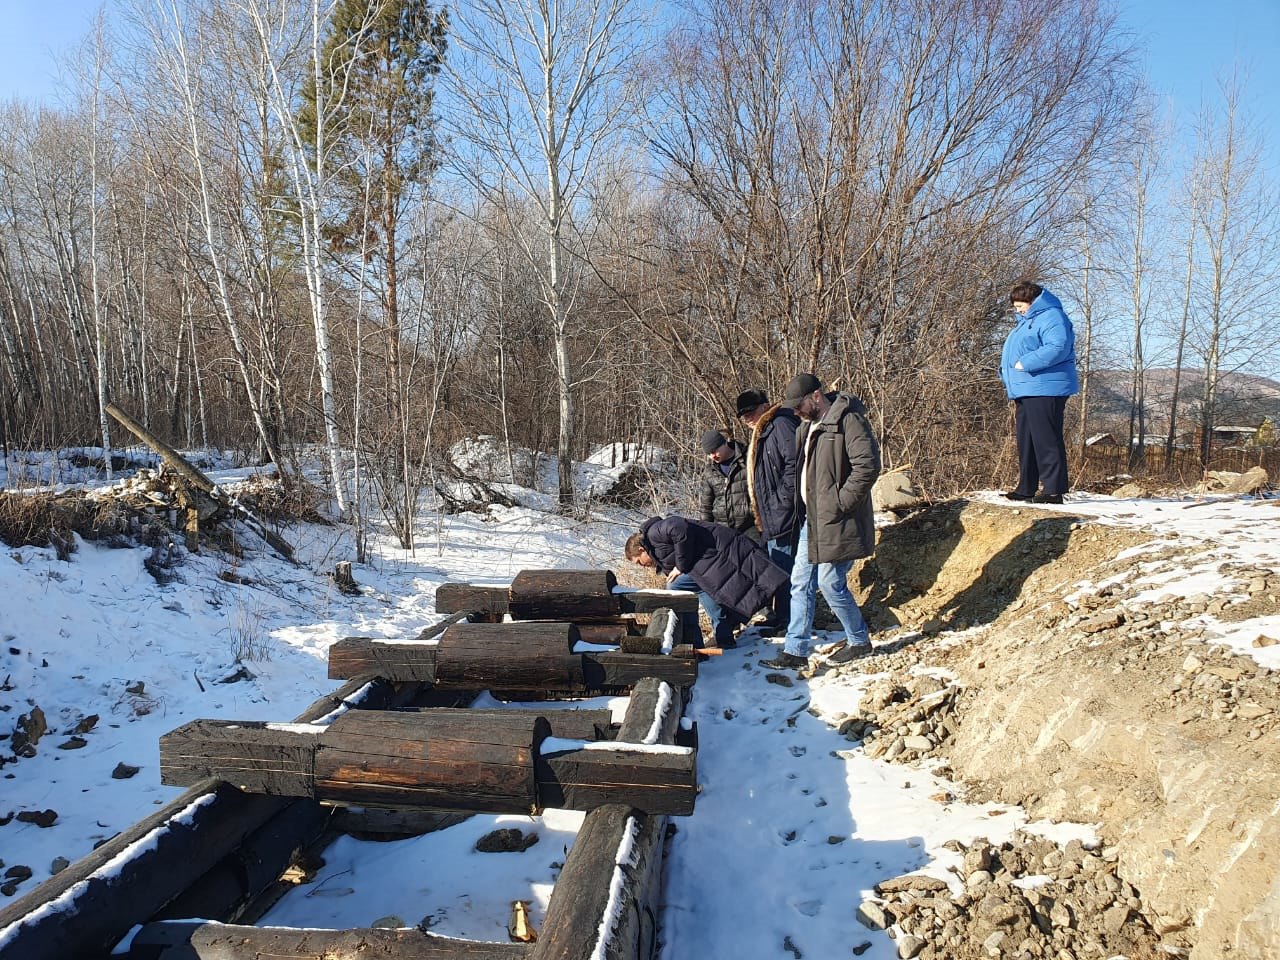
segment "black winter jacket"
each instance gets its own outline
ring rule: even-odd
[[[691,575],[700,588],[722,605],[747,620],[759,609],[770,604],[777,591],[789,584],[789,575],[770,560],[766,552],[756,541],[723,525],[675,516],[665,518],[653,517],[640,527],[644,545],[661,572],[668,573],[675,569]]]
[[[735,453],[735,459],[729,463],[729,474],[722,473],[721,467],[708,459],[701,482],[699,499],[701,519],[707,522],[720,523],[758,539],[756,521],[752,511],[747,470],[747,448],[737,440],[729,442]]]
[[[775,404],[764,414],[753,430],[747,458],[750,494],[756,524],[766,540],[787,539],[795,528],[796,511],[795,507],[797,466],[796,435],[800,420],[792,410]]]
[[[796,437],[799,460],[796,501],[798,516],[805,517],[808,525],[808,550],[810,563],[845,561],[870,556],[874,551],[874,519],[870,492],[881,470],[880,451],[860,400],[850,394],[828,394],[831,406],[820,422],[802,422]],[[800,497],[800,474],[804,477],[807,504]],[[814,436],[812,443],[806,448],[810,433]],[[798,526],[792,544],[799,540]]]

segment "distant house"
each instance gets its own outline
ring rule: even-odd
[[[1214,425],[1212,432],[1212,439],[1211,446],[1228,448],[1245,446],[1253,442],[1259,427],[1239,425]]]
[[[1103,451],[1117,448],[1121,446],[1112,433],[1098,433],[1087,438],[1085,442],[1086,447]]]

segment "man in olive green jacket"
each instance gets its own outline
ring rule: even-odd
[[[871,555],[874,550],[874,522],[870,491],[881,470],[880,451],[860,400],[850,394],[823,392],[820,381],[811,373],[794,376],[785,389],[783,405],[793,408],[802,421],[797,436],[799,475],[797,479],[797,539],[792,577],[791,617],[782,653],[765,665],[784,669],[807,663],[818,588],[846,631],[845,646],[828,659],[843,663],[869,647],[869,634],[864,620],[846,582],[853,560]]]

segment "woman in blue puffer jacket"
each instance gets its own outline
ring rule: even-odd
[[[1011,289],[1010,300],[1019,319],[1002,346],[1001,378],[1016,409],[1016,434],[1020,465],[1018,486],[1005,495],[1008,499],[1044,503],[1060,503],[1069,486],[1066,449],[1062,431],[1066,399],[1079,391],[1072,325],[1057,297],[1037,284],[1023,280]]]

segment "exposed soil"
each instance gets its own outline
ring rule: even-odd
[[[1132,923],[1153,933],[1132,943],[1191,958],[1280,957],[1280,692],[1280,678],[1254,661],[1206,641],[1203,615],[1228,622],[1280,612],[1280,571],[1237,563],[1218,567],[1238,584],[1231,596],[1179,595],[1151,583],[1205,562],[1209,548],[1048,511],[957,501],[936,506],[883,531],[876,557],[859,571],[865,612],[876,633],[877,654],[842,669],[906,676],[918,665],[946,667],[958,678],[947,694],[928,683],[916,694],[905,681],[847,724],[846,735],[865,741],[869,753],[903,761],[942,756],[969,797],[1024,805],[1032,817],[1097,823],[1109,857],[1108,880],[1132,902]],[[1042,945],[987,944],[923,939],[912,957],[1111,956],[1102,933],[1074,945],[1054,944],[1050,929]],[[909,711],[913,698],[947,708]]]

